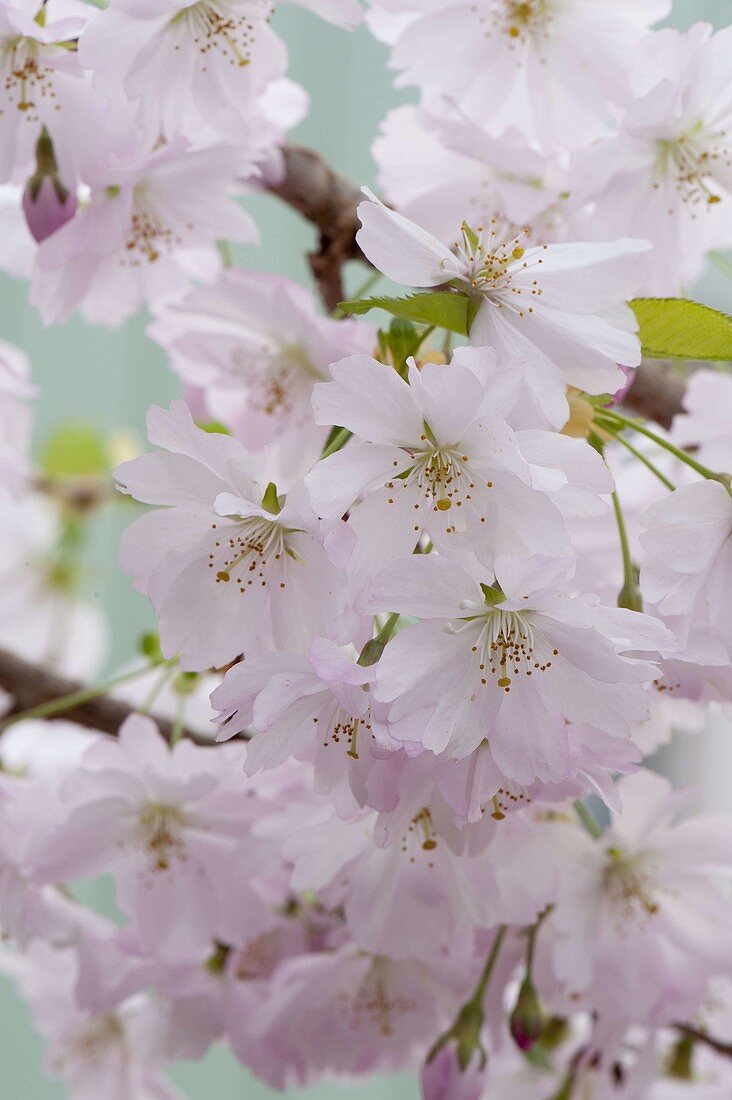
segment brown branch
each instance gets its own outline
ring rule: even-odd
[[[355,239],[360,224],[355,210],[364,197],[356,185],[330,167],[321,155],[312,149],[287,145],[283,148],[284,174],[280,182],[270,185],[269,190],[300,213],[315,226],[320,235],[320,250],[309,254],[309,261],[326,308],[331,312],[344,297],[342,273],[344,264],[354,258],[368,264]],[[668,428],[674,415],[681,411],[685,382],[677,368],[668,363],[646,360],[638,371],[633,385],[624,403],[630,410]]]
[[[17,656],[5,649],[0,649],[0,685],[11,697],[10,709],[2,715],[0,722],[44,704],[83,690],[86,685],[68,679]],[[123,721],[136,712],[134,707],[106,693],[70,707],[54,716],[100,732],[116,735]],[[165,739],[171,742],[173,734],[173,723],[167,718],[152,715]],[[184,727],[182,735],[201,745],[211,745],[213,740]]]
[[[356,236],[359,226],[356,209],[363,196],[356,185],[338,173],[315,151],[297,146],[284,146],[283,151],[285,170],[281,182],[269,186],[270,191],[299,212],[318,229],[320,235],[319,250],[309,255],[310,264],[327,310],[331,312],[344,297],[342,274],[343,265],[350,259],[358,258],[367,263],[356,242]]]
[[[663,361],[645,360],[637,371],[632,385],[623,402],[625,406],[641,416],[657,423],[665,428],[669,428],[674,417],[682,411],[686,382],[677,365]]]

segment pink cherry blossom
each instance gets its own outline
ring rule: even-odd
[[[732,493],[724,484],[710,480],[701,480],[678,489],[651,506],[642,517],[644,528],[640,540],[644,553],[641,584],[647,600],[674,630],[681,644],[694,644],[697,659],[713,664],[727,664],[732,653],[732,627],[729,610],[729,579],[732,566]]]
[[[102,156],[94,179],[88,179],[92,197],[76,216],[44,241],[39,249],[31,285],[31,301],[38,306],[45,323],[64,321],[80,306],[92,322],[116,326],[147,302],[155,302],[181,293],[189,287],[192,273],[212,277],[220,265],[214,242],[220,237],[244,242],[256,239],[256,228],[246,213],[229,197],[233,178],[246,167],[247,153],[241,147],[220,145],[196,150],[183,138],[151,151],[140,132],[131,151],[129,131],[121,134],[119,147],[109,153],[108,161]]]
[[[643,283],[643,263],[638,258],[652,247],[644,240],[621,239],[611,243],[530,245],[523,229],[517,236],[513,228],[497,221],[481,226],[466,226],[451,250],[423,229],[373,198],[357,208],[362,225],[357,237],[362,250],[377,268],[397,282],[416,287],[437,287],[447,283],[470,297],[478,308],[469,332],[472,345],[492,347],[504,356],[527,355],[546,365],[560,366],[567,382],[590,393],[615,392],[625,381],[617,363],[634,368],[640,361],[640,347],[636,336],[637,324],[629,307],[624,304]]]
[[[387,724],[394,739],[420,742],[426,749],[460,759],[475,751],[485,738],[502,773],[519,784],[566,779],[569,766],[568,722],[587,723],[615,737],[629,737],[634,723],[648,717],[649,707],[645,688],[657,674],[656,665],[627,653],[654,652],[670,644],[670,636],[656,620],[633,612],[600,607],[562,592],[557,564],[541,560],[521,565],[500,560],[496,566],[500,592],[481,584],[456,564],[433,556],[409,559],[387,567],[371,588],[372,606],[424,619],[400,632],[387,647],[377,667],[374,698],[389,705]]]
[[[172,0],[147,0],[143,3],[116,0],[93,20],[83,38],[80,50],[83,65],[92,70],[95,86],[110,97],[121,87],[130,100],[138,100],[147,122],[169,138],[205,122],[235,141],[239,137],[253,99],[263,92],[267,85],[283,76],[288,62],[285,45],[269,26],[275,8],[271,0],[226,0],[188,5]],[[336,24],[353,27],[362,13],[357,0],[294,0]]]
[[[156,608],[163,652],[170,658],[180,653],[183,667],[196,670],[225,665],[257,644],[284,649],[305,645],[316,630],[333,626],[328,614],[336,611],[340,575],[323,548],[327,538],[309,509],[303,492],[297,500],[265,504],[266,472],[236,439],[197,428],[183,402],[172,402],[169,412],[153,406],[148,416],[149,439],[164,450],[124,463],[115,473],[120,489],[146,503],[163,506],[137,520],[126,532],[122,544],[122,563]]]
[[[277,455],[285,476],[304,475],[321,452],[327,432],[314,423],[310,400],[314,383],[328,377],[328,366],[346,355],[370,351],[376,340],[371,326],[350,321],[335,321],[318,315],[312,296],[293,281],[260,273],[232,270],[224,272],[213,286],[197,288],[162,311],[149,332],[168,351],[173,369],[187,382],[204,388],[206,409],[212,419],[225,423],[253,453],[268,447]]]
[[[506,381],[489,352],[457,351],[450,366],[426,363],[420,371],[412,361],[407,384],[392,368],[365,357],[352,357],[331,367],[332,382],[317,384],[312,397],[317,423],[342,425],[354,432],[357,442],[317,464],[305,480],[314,508],[323,517],[341,516],[362,494],[370,498],[369,520],[379,545],[371,552],[382,562],[412,549],[423,529],[441,550],[473,549],[490,565],[496,555],[527,557],[540,552],[561,556],[571,552],[562,517],[562,492],[584,498],[591,511],[601,507],[598,496],[611,491],[611,480],[597,453],[587,445],[553,433],[538,431],[514,431],[505,419],[502,383]]]
[[[575,147],[601,131],[611,106],[628,98],[627,56],[651,24],[669,13],[670,0],[599,0],[591,5],[575,0],[565,4],[484,0],[472,5],[462,0],[440,0],[427,4],[412,0],[397,4],[376,0],[375,7],[420,14],[408,22],[397,38],[390,64],[401,71],[396,84],[417,84],[426,95],[442,95],[457,99],[467,112],[485,118],[496,131],[514,124],[550,149],[558,144]],[[454,45],[435,67],[435,53],[447,39]]]
[[[729,967],[729,941],[722,931],[727,922],[728,898],[717,877],[731,874],[729,821],[728,817],[693,817],[674,823],[683,803],[668,781],[647,771],[620,780],[623,810],[613,816],[611,828],[594,841],[579,829],[557,825],[565,855],[559,859],[560,879],[558,903],[545,929],[556,971],[572,991],[588,990],[589,999],[610,1019],[661,1024],[690,1015],[702,1001],[709,978],[720,967]]]
[[[698,24],[684,34],[667,28],[642,42],[632,60],[636,94],[621,117],[619,129],[580,155],[576,171],[577,189],[591,204],[586,217],[579,220],[576,229],[599,239],[638,232],[653,242],[655,261],[645,280],[644,293],[657,295],[676,294],[700,275],[707,251],[732,244],[732,180],[729,172],[732,167],[732,104],[727,69],[732,33],[729,28],[712,35],[709,24]]]

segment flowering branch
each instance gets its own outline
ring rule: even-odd
[[[360,225],[356,210],[363,197],[359,187],[332,168],[317,150],[286,144],[283,149],[284,173],[282,178],[269,186],[269,191],[298,211],[319,230],[320,237],[318,250],[309,254],[309,262],[326,310],[331,311],[344,299],[343,268],[348,260],[356,259],[369,264],[355,238]],[[661,361],[646,360],[638,370],[631,388],[624,400],[625,406],[665,427],[669,427],[674,416],[681,411],[685,385],[685,378],[673,364]]]

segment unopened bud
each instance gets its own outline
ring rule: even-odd
[[[28,229],[37,243],[41,243],[74,217],[77,207],[77,200],[75,195],[64,188],[55,180],[47,176],[39,178],[34,176],[27,185],[23,195],[22,203]]]
[[[523,1051],[530,1050],[541,1038],[543,1026],[542,1012],[536,991],[530,979],[526,977],[522,983],[516,1004],[510,1018],[510,1028],[513,1039],[519,1048]]]
[[[22,205],[29,231],[37,243],[41,243],[74,217],[77,209],[77,196],[65,187],[58,176],[58,168],[51,138],[44,129],[39,137],[36,147],[36,171],[27,184],[23,194]]]

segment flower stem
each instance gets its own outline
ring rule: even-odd
[[[626,417],[614,410],[605,409],[598,418],[601,427],[611,427],[619,425],[642,434],[662,448],[666,450],[703,477],[710,480],[716,480],[729,487],[729,477],[715,472],[701,464],[688,453],[657,434],[640,422]]]
[[[593,839],[599,839],[603,834],[603,829],[586,806],[583,801],[578,799],[573,804],[575,811],[583,826]]]
[[[618,606],[637,611],[642,611],[642,600],[637,581],[637,570],[632,559],[627,532],[618,494],[614,491],[612,495],[613,506],[617,524],[623,564],[624,583],[618,597]]]
[[[498,929],[486,962],[474,994],[469,1003],[482,1008],[482,1004],[487,990],[491,975],[498,957],[501,947],[507,931],[507,925],[501,925]]]
[[[674,491],[676,487],[643,453],[636,448],[621,434],[608,426],[604,426],[604,430],[610,433],[615,440],[623,446],[657,478],[661,481],[668,490]]]

